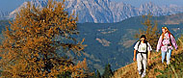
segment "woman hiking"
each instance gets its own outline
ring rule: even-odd
[[[141,41],[138,41],[134,47],[134,56],[133,60],[136,61],[137,60],[137,69],[139,73],[139,76],[140,74],[142,78],[146,76],[146,70],[147,64],[147,60],[150,61],[150,55],[150,51],[152,51],[152,49],[149,43],[149,42],[146,41],[146,36],[145,35],[141,35],[140,40]],[[136,58],[137,55],[137,59]],[[148,57],[149,59],[147,59]]]
[[[157,46],[157,50],[156,50],[158,53],[161,48],[162,59],[162,63],[163,63],[165,59],[165,54],[166,56],[166,61],[168,66],[170,63],[171,53],[173,49],[173,45],[177,51],[178,47],[176,43],[175,39],[168,29],[167,27],[162,27],[162,34],[159,39],[158,42]]]

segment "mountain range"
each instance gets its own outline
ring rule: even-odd
[[[86,22],[103,23],[110,23],[119,22],[128,18],[137,16],[144,15],[148,14],[149,12],[153,14],[153,16],[156,16],[169,15],[183,12],[183,7],[177,6],[178,5],[161,6],[155,5],[155,4],[151,2],[143,4],[139,7],[134,7],[133,5],[122,3],[124,2],[115,2],[108,0],[66,0],[65,5],[65,10],[69,12],[69,13],[76,12],[77,15],[78,13],[79,21],[77,22],[82,23]],[[8,14],[10,15],[4,15],[0,13],[0,19],[7,19],[14,18],[17,11],[18,13],[23,5],[24,7],[27,3],[28,2],[24,2],[22,5],[13,11]],[[41,8],[46,6],[47,2],[46,0],[42,1],[34,0],[30,2],[32,3],[30,4],[35,4],[33,5],[38,6]],[[8,18],[3,18],[6,17]]]
[[[0,10],[0,20],[3,20],[8,18],[9,14],[9,12],[4,12]]]

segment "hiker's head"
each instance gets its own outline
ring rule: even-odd
[[[168,28],[166,27],[162,27],[162,33],[166,33],[169,32]]]
[[[146,40],[146,36],[145,35],[141,35],[140,39],[141,41],[145,41]]]
[[[165,35],[163,34],[167,33],[171,34],[171,33],[167,27],[162,27],[162,37],[163,39]]]

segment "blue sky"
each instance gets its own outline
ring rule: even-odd
[[[139,7],[141,4],[146,3],[151,1],[152,2],[156,4],[161,6],[162,5],[167,5],[174,4],[178,5],[183,6],[183,0],[110,0],[113,1],[118,2],[122,2],[133,5],[134,6]],[[27,0],[0,0],[0,10],[3,11],[11,11],[18,7],[19,6],[25,1],[29,1]]]
[[[131,4],[134,6],[139,7],[141,4],[149,2],[152,2],[156,4],[161,6],[162,5],[168,5],[173,4],[181,6],[183,6],[183,0],[112,0],[110,1],[122,2],[126,3]]]
[[[27,0],[0,0],[0,11],[11,11],[15,9],[19,6],[25,1]]]

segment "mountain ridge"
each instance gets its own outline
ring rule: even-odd
[[[149,14],[147,13],[151,12],[154,16],[158,16],[169,15],[183,12],[183,7],[173,5],[167,6],[159,6],[151,2],[143,4],[139,7],[134,7],[133,5],[122,3],[124,2],[114,2],[110,0],[66,0],[65,5],[65,10],[71,13],[75,11],[79,18],[79,23],[89,22],[102,23],[110,23],[119,22],[123,20],[128,19],[128,18],[137,16]],[[40,8],[46,6],[47,1],[40,1],[36,0],[30,2],[36,6],[39,6]],[[19,12],[21,7],[24,6],[25,6],[26,2],[24,2],[21,6],[16,9],[9,14],[9,18],[14,18],[17,11],[18,12]]]
[[[0,20],[6,20],[9,14],[9,12],[4,12],[0,10]]]

